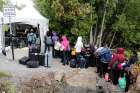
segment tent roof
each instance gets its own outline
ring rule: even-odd
[[[17,17],[19,18],[28,19],[41,20],[48,21],[48,19],[47,19],[40,14],[33,6],[27,6],[21,10],[18,14]]]

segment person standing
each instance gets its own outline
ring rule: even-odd
[[[61,47],[61,48],[63,51],[63,57],[62,62],[63,60],[63,65],[69,64],[68,63],[68,52],[69,46],[70,48],[69,42],[66,36],[64,36],[66,35],[62,36]]]
[[[59,37],[58,37],[56,32],[52,32],[52,36],[53,48],[52,53],[54,58],[56,56],[56,52],[54,48],[56,42],[58,41]]]
[[[27,33],[28,46],[29,47],[31,47],[35,45],[36,41],[36,34],[35,34],[33,29],[32,28],[28,34]]]
[[[80,35],[77,39],[77,41],[75,45],[76,53],[76,59],[77,61],[80,60],[80,58],[79,60],[80,56],[83,46],[82,37]]]
[[[111,61],[112,57],[112,53],[110,49],[108,48],[106,44],[104,44],[103,47],[99,53],[100,59],[101,65],[100,63],[101,66],[99,72],[99,76],[102,76],[100,77],[105,76],[106,73],[108,73],[108,65]]]
[[[52,42],[51,32],[49,31],[47,32],[46,33],[46,34],[44,38],[45,48],[45,52],[48,51],[50,51],[51,50]]]

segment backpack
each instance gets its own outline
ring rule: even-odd
[[[28,42],[33,42],[31,43],[35,42],[35,37],[36,39],[35,34],[30,33],[28,37]]]
[[[102,62],[107,62],[107,63],[111,61],[112,57],[112,53],[111,50],[110,50],[107,48],[103,48],[100,53],[101,61]]]
[[[51,36],[45,36],[45,43],[49,45],[52,45],[52,40]]]
[[[119,87],[121,90],[125,90],[126,86],[126,81],[125,74],[123,77],[119,78],[118,82],[119,86]]]

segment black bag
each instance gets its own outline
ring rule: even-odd
[[[70,62],[70,67],[75,68],[76,66],[76,60],[75,59],[71,59]]]
[[[39,54],[39,65],[44,66],[45,64],[45,54]]]
[[[39,66],[39,62],[37,61],[28,61],[27,63],[27,67],[32,68],[37,68]]]
[[[29,54],[32,53],[40,53],[40,47],[36,46],[33,46],[29,48]]]
[[[39,54],[37,53],[30,53],[29,56],[30,60],[35,61],[39,61]]]
[[[80,66],[78,67],[82,68],[85,68],[86,64],[86,59],[83,57],[81,57],[80,60]]]
[[[19,61],[20,64],[26,65],[29,60],[30,60],[29,57],[22,57]]]

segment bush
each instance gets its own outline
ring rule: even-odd
[[[1,84],[0,85],[0,93],[4,93],[2,92],[9,93],[16,93],[16,88],[8,81],[6,81]]]
[[[12,76],[7,73],[5,72],[0,72],[0,78],[5,77],[9,77]]]

